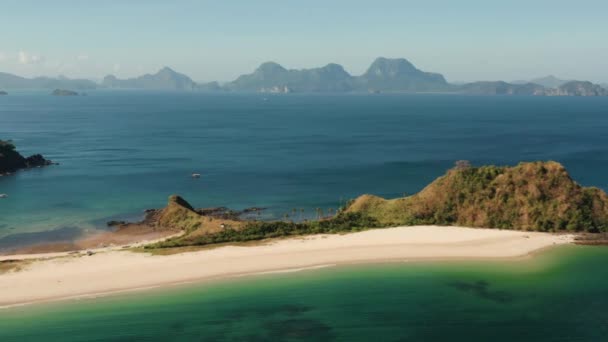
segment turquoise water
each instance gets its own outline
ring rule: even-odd
[[[49,304],[0,311],[0,341],[302,341],[606,341],[608,329],[608,248],[569,246],[550,250],[532,259],[503,261],[482,261],[434,262],[347,266],[286,274],[257,276],[105,298]]]
[[[107,220],[140,217],[143,209],[164,206],[168,195],[178,192],[198,207],[223,205],[238,209],[253,206],[268,207],[267,218],[279,217],[295,208],[305,208],[308,215],[314,215],[314,208],[335,208],[348,199],[363,193],[396,196],[415,192],[444,172],[458,159],[468,159],[477,164],[493,163],[511,164],[524,160],[553,159],[564,163],[579,183],[608,189],[608,133],[608,98],[485,97],[433,95],[392,96],[303,95],[204,95],[200,94],[96,91],[85,97],[54,97],[44,93],[15,93],[0,98],[0,139],[13,139],[23,153],[42,153],[62,165],[0,177],[0,193],[8,193],[10,198],[0,200],[0,251],[41,241],[73,239],[85,229],[103,228]],[[203,173],[202,179],[194,180],[189,176],[194,172]]]

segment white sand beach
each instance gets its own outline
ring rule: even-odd
[[[125,251],[118,248],[99,250],[93,255],[58,253],[34,256],[39,260],[29,263],[20,270],[0,274],[0,308],[56,300],[104,295],[118,292],[241,275],[264,273],[348,263],[435,259],[504,258],[525,256],[534,251],[550,246],[571,243],[575,236],[544,233],[453,227],[416,226],[372,230],[342,235],[319,235],[270,241],[251,246],[227,246],[165,256]],[[0,261],[32,258],[31,255],[0,256]]]

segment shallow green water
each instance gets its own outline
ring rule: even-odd
[[[531,259],[512,261],[487,261],[404,263],[336,267],[295,273],[246,277],[239,279],[81,301],[50,304],[0,311],[0,341],[243,341],[282,340],[339,341],[441,341],[605,341],[608,333],[608,248],[569,246],[551,250]]]

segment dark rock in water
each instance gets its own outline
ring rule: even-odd
[[[79,94],[77,92],[69,90],[61,89],[55,89],[51,94],[51,95],[56,96],[78,96]]]
[[[0,140],[0,175],[14,172],[18,170],[51,165],[56,164],[51,161],[46,159],[41,155],[37,154],[27,157],[23,157],[15,148],[11,141],[6,141]]]
[[[0,96],[4,95],[8,95],[9,94],[5,91],[0,91]]]
[[[246,213],[257,212],[265,210],[267,208],[259,207],[251,207],[249,208],[245,208],[242,212],[242,213]]]
[[[53,165],[55,164],[51,161],[46,159],[40,154],[35,154],[24,159],[28,168],[35,167],[46,166]]]

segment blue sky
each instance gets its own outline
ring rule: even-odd
[[[486,0],[366,1],[316,1],[262,0],[172,1],[0,0],[0,70],[26,76],[63,74],[70,77],[101,77],[110,73],[126,77],[152,72],[166,65],[189,75],[198,81],[229,80],[252,70],[264,61],[273,60],[289,68],[310,68],[333,62],[341,64],[352,74],[362,74],[376,56],[406,57],[421,69],[443,73],[451,81],[524,79],[553,74],[563,78],[608,82],[608,1],[519,0],[501,1]]]

